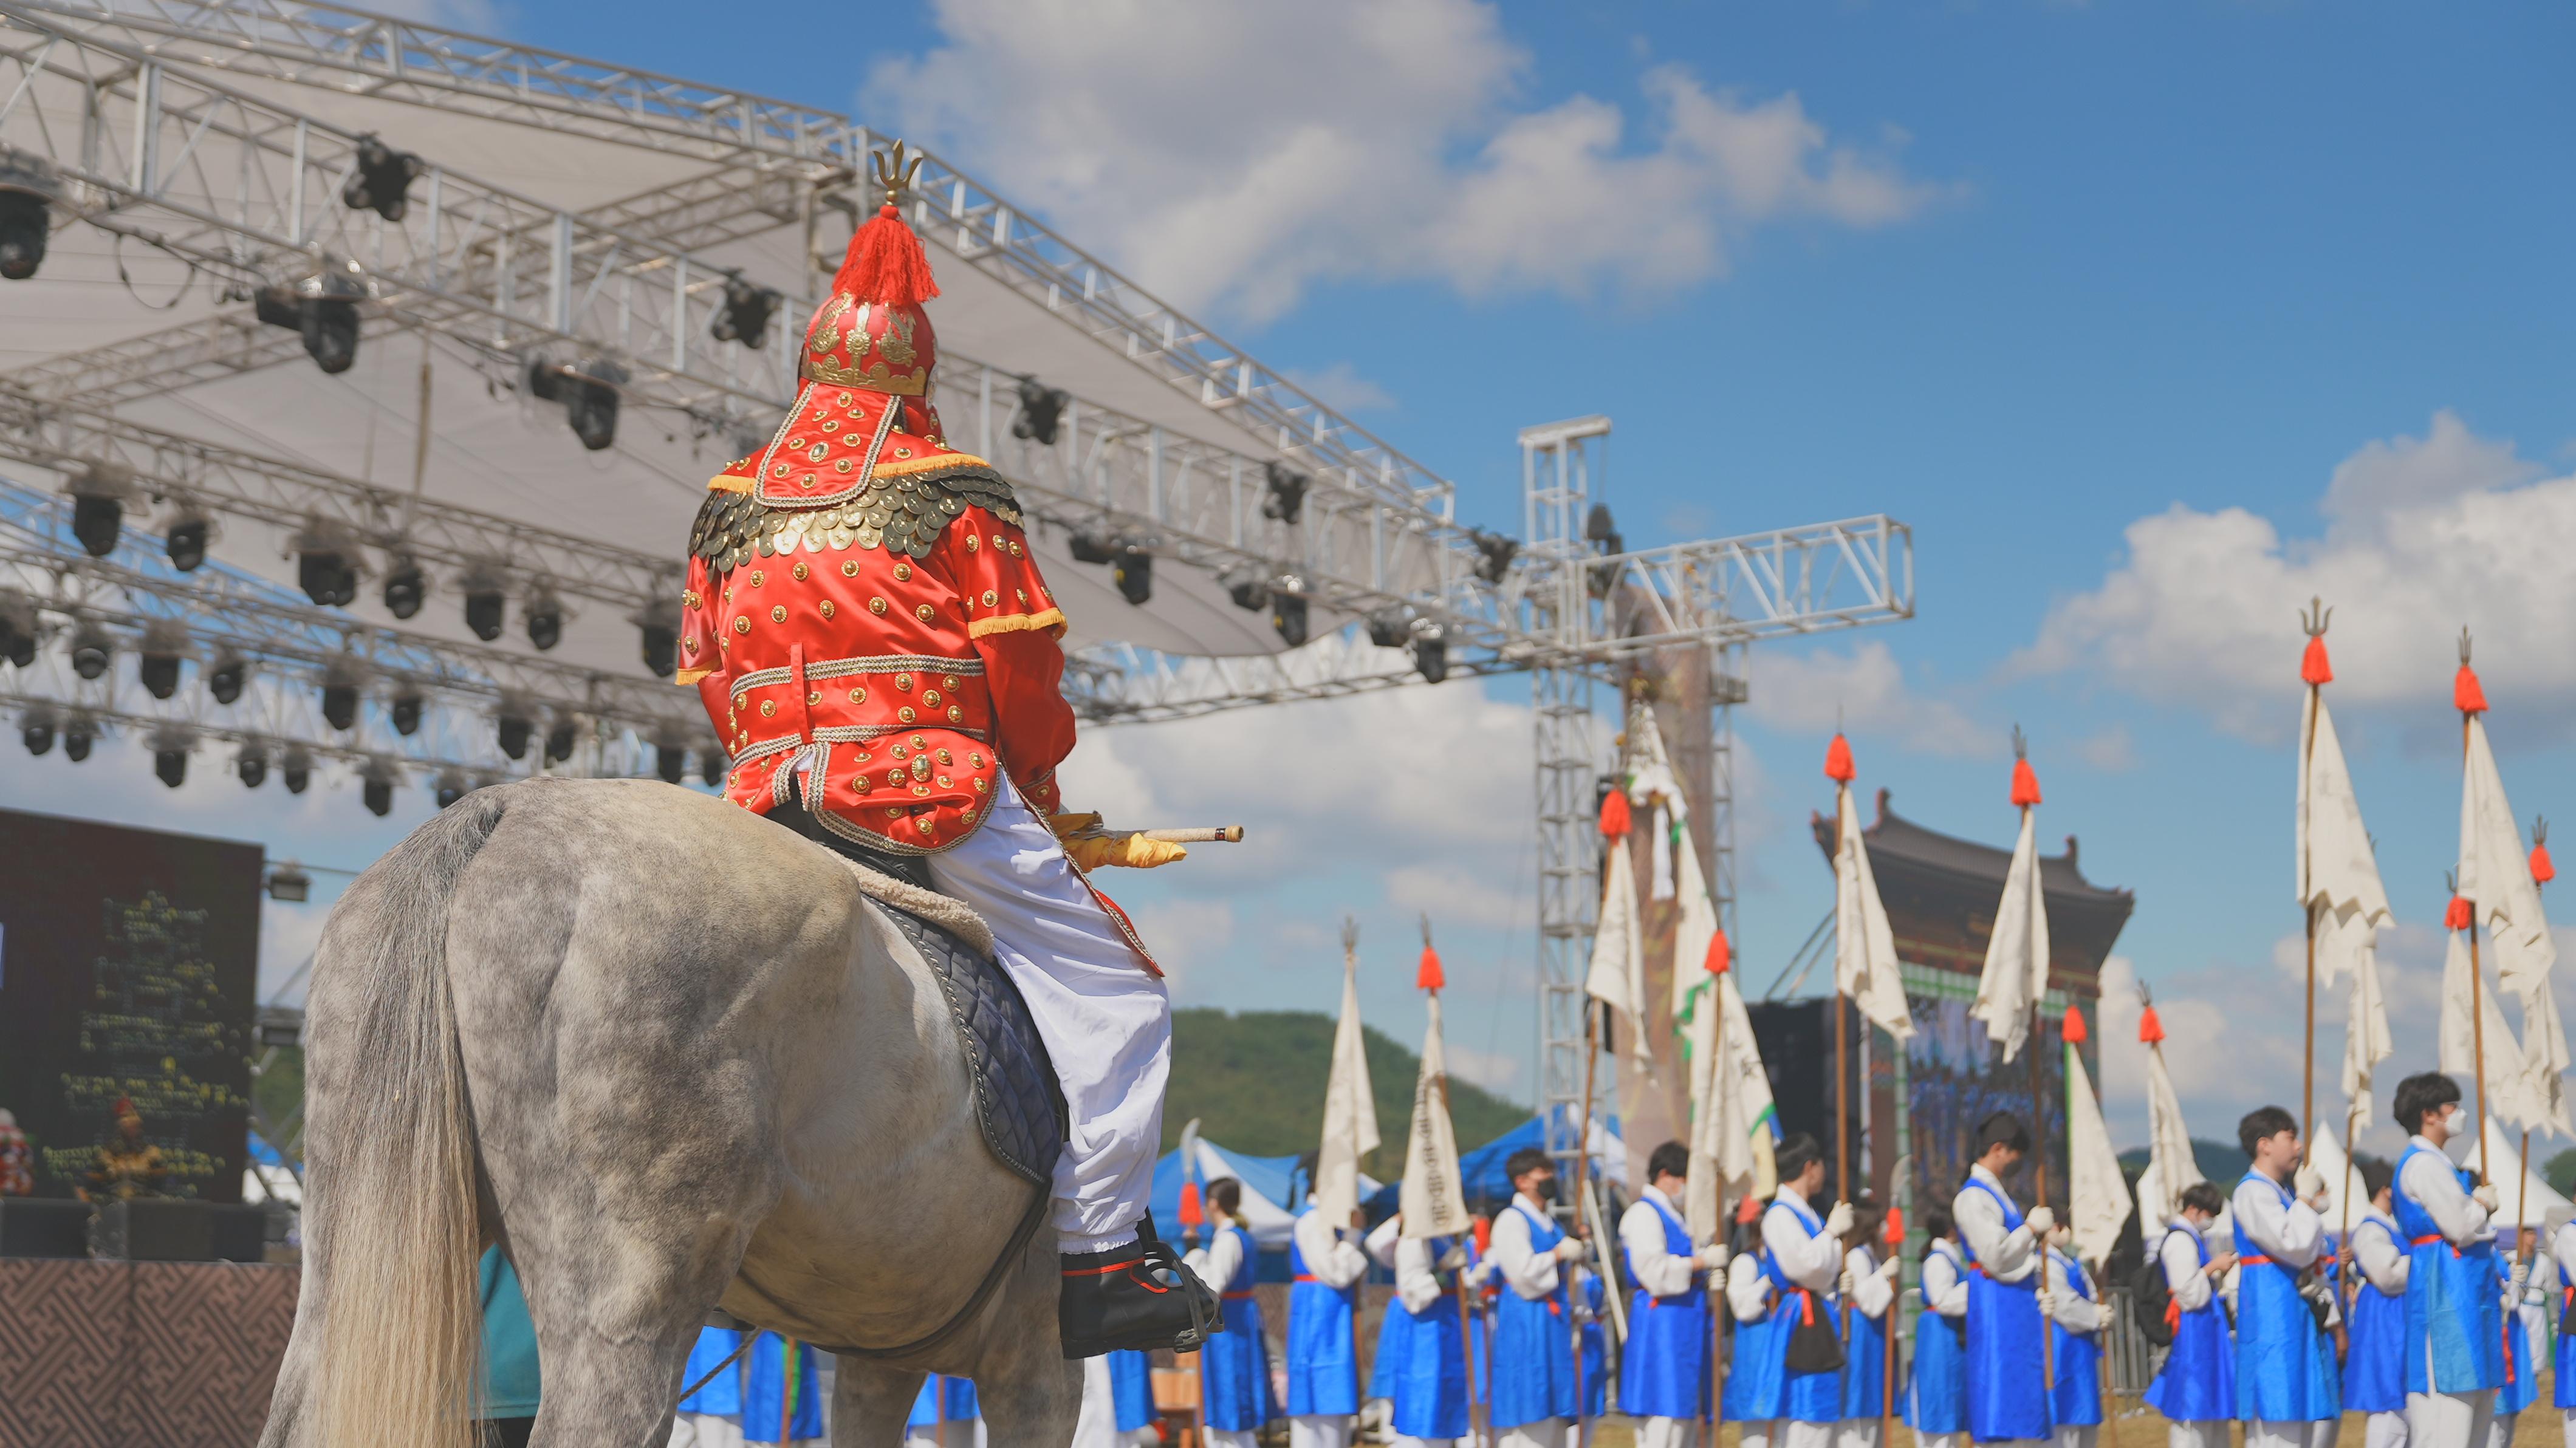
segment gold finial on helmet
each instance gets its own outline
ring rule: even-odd
[[[924,158],[917,154],[907,155],[907,143],[897,138],[889,150],[878,150],[871,154],[872,183],[884,193],[885,205],[898,206],[902,193],[911,189]]]

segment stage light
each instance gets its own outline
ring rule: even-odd
[[[434,795],[437,807],[442,810],[454,804],[470,791],[470,786],[460,772],[452,769],[440,772],[434,787]]]
[[[310,900],[311,879],[298,863],[290,860],[277,865],[269,874],[266,883],[269,896],[274,901],[282,903],[305,903]]]
[[[33,664],[39,643],[37,615],[32,601],[0,597],[0,658],[22,669]]]
[[[1371,614],[1367,617],[1366,628],[1372,643],[1379,648],[1392,648],[1404,646],[1409,641],[1411,617],[1408,611],[1400,607],[1391,607]]]
[[[45,256],[50,234],[51,178],[41,170],[22,164],[0,165],[0,279],[25,280],[35,276]]]
[[[211,527],[209,520],[201,514],[182,514],[165,532],[165,554],[175,570],[183,573],[192,572],[201,567],[206,560]]]
[[[183,629],[157,623],[147,629],[139,650],[138,678],[154,699],[165,700],[172,698],[178,687],[186,646],[186,636]]]
[[[1132,542],[1122,542],[1112,566],[1112,577],[1121,596],[1132,605],[1142,606],[1151,599],[1153,555],[1142,545]]]
[[[1068,537],[1068,550],[1075,561],[1088,564],[1104,564],[1113,562],[1117,556],[1117,546],[1114,540],[1105,535],[1087,530],[1076,530]]]
[[[428,583],[425,573],[417,563],[407,556],[397,554],[390,559],[382,595],[385,608],[398,620],[408,620],[417,614],[424,605]]]
[[[334,661],[326,670],[321,696],[323,716],[333,729],[344,731],[355,726],[364,674],[351,660]]]
[[[365,806],[370,813],[380,818],[390,814],[394,784],[390,771],[380,765],[370,766],[363,780],[362,797]]]
[[[112,664],[113,644],[109,636],[94,624],[82,628],[76,636],[71,655],[72,665],[77,675],[84,680],[95,680],[106,674]]]
[[[227,653],[218,657],[214,665],[205,675],[205,683],[210,695],[218,704],[231,705],[239,699],[245,687],[247,669],[246,662],[237,656]]]
[[[43,756],[51,751],[57,734],[54,716],[47,710],[31,709],[21,717],[21,741],[31,756]]]
[[[1259,565],[1245,562],[1220,574],[1220,581],[1236,606],[1249,611],[1258,611],[1266,607],[1269,601],[1269,571]]]
[[[293,746],[286,751],[281,761],[280,770],[282,781],[290,794],[301,795],[308,788],[311,776],[312,762],[310,754],[300,746]]]
[[[1034,441],[1044,446],[1053,446],[1058,438],[1062,415],[1071,402],[1070,394],[1064,390],[1049,388],[1032,376],[1022,376],[1017,388],[1018,404],[1011,426],[1013,437]]]
[[[532,369],[532,384],[551,373],[552,387],[537,386],[538,396],[562,401],[571,428],[587,451],[602,451],[614,444],[623,383],[628,380],[625,370],[605,358],[595,358],[572,369],[556,370],[541,357]]]
[[[658,678],[669,679],[676,673],[677,659],[678,631],[675,625],[662,622],[648,622],[640,626],[641,658],[648,672]]]
[[[719,787],[723,784],[729,761],[725,751],[719,746],[710,745],[702,747],[700,759],[701,779],[710,787]]]
[[[1418,619],[1413,626],[1413,650],[1416,668],[1426,682],[1437,684],[1445,680],[1447,669],[1445,626],[1427,619]]]
[[[685,778],[687,769],[687,752],[684,746],[670,743],[664,743],[656,745],[656,773],[664,782],[674,785],[680,785]]]
[[[723,300],[715,313],[710,330],[712,337],[719,342],[737,341],[747,348],[756,350],[763,347],[770,318],[782,300],[780,292],[745,281],[736,274],[726,280]]]
[[[1519,546],[1518,541],[1507,536],[1490,533],[1480,529],[1472,529],[1469,535],[1481,555],[1474,569],[1475,575],[1488,585],[1499,586],[1515,559]]]
[[[85,761],[90,755],[96,738],[95,722],[85,716],[74,716],[64,728],[62,733],[65,755],[71,761],[77,763]]]
[[[253,295],[254,315],[259,322],[299,332],[306,352],[326,375],[344,373],[354,364],[361,336],[356,303],[365,294],[354,279],[327,273],[292,283],[264,287]]]
[[[389,706],[390,719],[398,734],[408,737],[417,733],[421,725],[425,703],[423,697],[417,692],[407,690],[391,700]]]
[[[1308,639],[1308,604],[1302,579],[1295,574],[1282,573],[1271,584],[1272,621],[1275,630],[1290,647],[1302,646]]]
[[[503,629],[505,602],[503,593],[498,583],[487,580],[473,579],[466,582],[463,603],[464,619],[472,632],[483,642],[497,641]]]
[[[550,594],[541,594],[527,602],[524,608],[526,634],[531,644],[540,651],[552,650],[562,640],[563,610],[560,601]]]
[[[496,719],[498,745],[507,757],[515,761],[525,758],[533,729],[533,721],[515,706],[505,704]]]
[[[1606,503],[1593,503],[1588,511],[1584,534],[1586,540],[1595,546],[1596,551],[1605,555],[1614,555],[1625,551],[1622,536],[1615,524],[1611,510]]]
[[[104,557],[114,549],[120,537],[123,507],[120,500],[111,497],[83,496],[75,499],[72,532],[92,557]]]
[[[359,577],[354,553],[337,544],[314,541],[306,544],[298,554],[298,583],[309,599],[317,605],[346,606],[354,601]]]
[[[573,752],[577,738],[576,722],[569,717],[559,716],[553,723],[544,739],[544,757],[547,764],[559,763],[569,759]]]
[[[154,773],[166,786],[175,790],[185,782],[189,750],[183,742],[162,741],[156,743],[154,754]]]
[[[245,747],[237,756],[234,763],[234,771],[245,787],[255,789],[264,784],[268,769],[268,762],[264,753],[254,747]]]
[[[351,210],[373,210],[386,221],[399,223],[405,216],[408,186],[427,169],[420,157],[392,149],[372,134],[359,137],[355,155],[356,172],[342,188],[341,199]]]
[[[1295,471],[1277,460],[1265,462],[1265,496],[1262,507],[1263,516],[1293,526],[1300,522],[1304,497],[1312,482],[1310,475]]]

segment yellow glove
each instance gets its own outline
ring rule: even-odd
[[[1107,866],[1150,868],[1187,858],[1187,847],[1173,842],[1152,840],[1138,834],[1120,835],[1086,834],[1062,840],[1067,854],[1081,869],[1088,871]]]
[[[1047,821],[1051,830],[1061,841],[1080,833],[1099,830],[1102,824],[1102,816],[1096,812],[1069,812],[1049,816]]]

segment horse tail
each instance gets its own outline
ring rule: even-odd
[[[505,808],[505,792],[485,789],[446,809],[354,882],[327,925],[313,982],[313,1015],[329,1019],[326,1047],[345,1051],[313,1122],[328,1159],[318,1160],[305,1221],[327,1282],[322,1309],[326,1325],[318,1376],[322,1444],[399,1448],[467,1448],[481,1390],[476,1155],[446,949],[448,913],[460,873],[491,836]]]

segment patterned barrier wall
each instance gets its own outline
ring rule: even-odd
[[[242,1448],[256,1441],[293,1318],[299,1275],[294,1266],[0,1259],[0,1444],[50,1448]]]

